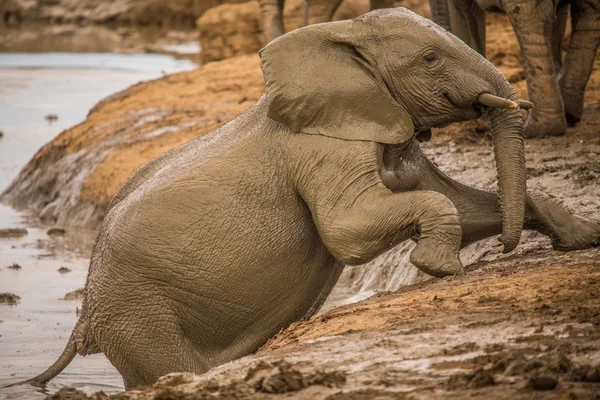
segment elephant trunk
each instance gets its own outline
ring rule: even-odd
[[[518,245],[524,221],[526,194],[526,175],[523,130],[523,123],[521,113],[518,109],[504,108],[493,108],[489,110],[498,178],[498,194],[503,223],[500,241],[504,244],[504,253],[510,252]],[[516,96],[510,85],[499,72],[494,71],[502,82],[497,88],[497,96],[517,102]]]

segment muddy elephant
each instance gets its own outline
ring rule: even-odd
[[[285,33],[283,17],[284,0],[259,0],[263,29],[264,44],[266,44]],[[304,0],[305,4],[304,25],[307,25],[331,21],[338,7],[342,4],[343,0]],[[394,7],[394,0],[369,0],[370,10]]]
[[[547,197],[527,195],[522,116],[512,87],[491,63],[444,29],[404,8],[373,11],[353,20],[320,24],[298,29],[271,42],[260,52],[266,92],[253,107],[222,127],[149,161],[131,176],[111,201],[92,255],[81,315],[63,352],[55,364],[32,381],[45,382],[57,375],[78,354],[104,353],[122,375],[127,388],[150,383],[169,372],[190,371],[198,373],[253,352],[283,328],[318,311],[346,265],[363,264],[410,237],[418,242],[411,255],[411,262],[429,274],[443,276],[460,271],[459,248],[469,243],[499,233],[506,252],[517,247],[523,226],[551,235],[555,246],[566,250],[590,247],[598,241],[600,225],[574,216]],[[449,179],[425,158],[415,138],[416,133],[453,122],[479,118],[484,111],[490,115],[499,186],[498,194],[472,189]]]
[[[583,111],[585,87],[593,69],[594,59],[600,43],[600,2],[596,0],[429,0],[434,21],[452,32],[485,56],[486,29],[485,24],[485,11],[501,11],[507,14],[517,36],[520,45],[530,99],[536,106],[525,122],[524,132],[526,137],[552,136],[564,134],[568,124],[572,125],[580,121]],[[564,62],[561,48],[570,6],[572,31],[568,50]]]

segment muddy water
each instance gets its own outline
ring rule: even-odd
[[[160,55],[76,54],[47,53],[43,54],[0,54],[0,130],[4,134],[0,141],[0,193],[39,148],[63,130],[82,121],[91,107],[101,99],[140,81],[159,77],[163,74],[194,68],[194,63]],[[65,236],[51,237],[46,234],[48,227],[41,227],[35,219],[0,204],[0,228],[25,228],[29,233],[24,237],[12,239],[0,239],[0,293],[9,292],[22,297],[16,306],[0,305],[0,387],[32,377],[50,365],[60,353],[76,320],[76,311],[81,305],[79,300],[61,300],[67,293],[83,287],[94,236],[93,232],[68,230]],[[92,392],[102,390],[108,393],[123,390],[121,378],[102,354],[86,357],[77,357],[63,373],[49,384],[47,389],[51,392],[67,384]],[[43,394],[26,385],[0,390],[0,399],[43,398]],[[8,268],[14,263],[19,264],[20,269]],[[68,272],[59,273],[61,267],[68,268]],[[54,114],[58,119],[45,118]]]

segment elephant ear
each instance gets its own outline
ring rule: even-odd
[[[268,116],[275,121],[285,124],[295,132],[323,135],[340,139],[372,141],[389,144],[400,144],[414,136],[414,125],[408,112],[393,98],[376,67],[366,58],[371,56],[355,44],[361,42],[360,32],[365,30],[364,26],[354,26],[355,21],[341,21],[301,28],[276,39],[260,51],[268,104]]]

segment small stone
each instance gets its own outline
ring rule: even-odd
[[[57,236],[63,236],[67,233],[66,232],[64,229],[60,228],[52,228],[47,231],[47,235],[52,237]]]
[[[62,299],[63,300],[68,300],[66,301],[75,300],[79,300],[83,299],[85,289],[83,288],[67,293]]]
[[[18,305],[20,298],[21,300],[20,296],[10,293],[0,293],[0,304],[14,305]]]
[[[4,229],[0,229],[0,238],[19,238],[24,236],[28,234],[27,230],[23,228],[8,228]]]
[[[44,117],[50,124],[58,120],[58,115],[56,114],[48,114]]]
[[[549,376],[543,375],[538,376],[532,376],[527,383],[527,387],[534,390],[539,391],[543,391],[552,390],[556,388],[558,381],[554,378]]]

